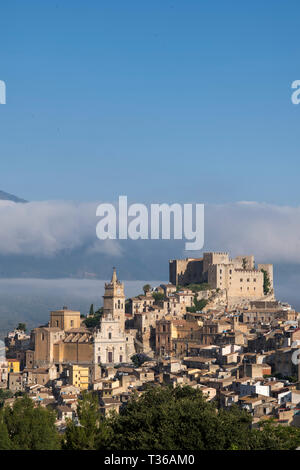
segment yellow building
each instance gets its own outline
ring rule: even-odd
[[[71,365],[68,367],[69,375],[69,385],[73,385],[81,390],[86,390],[88,389],[89,381],[89,368],[87,367],[82,366],[74,364],[75,365]]]
[[[50,327],[54,328],[55,327],[65,331],[69,330],[73,328],[80,328],[81,325],[80,312],[78,311],[69,310],[67,307],[63,307],[63,310],[51,311],[50,320]]]
[[[8,373],[11,373],[20,372],[20,361],[16,359],[7,359],[8,367]]]

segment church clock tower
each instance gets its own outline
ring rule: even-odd
[[[116,268],[113,268],[113,273],[112,278],[110,283],[105,283],[105,292],[103,298],[104,299],[103,306],[103,315],[105,316],[112,315],[114,319],[119,321],[120,327],[123,332],[125,329],[125,305],[124,284],[117,279]]]

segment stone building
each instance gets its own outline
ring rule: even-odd
[[[134,340],[134,333],[130,330],[125,330],[125,305],[124,284],[117,279],[116,271],[114,268],[111,282],[105,284],[103,314],[98,328],[90,329],[82,324],[79,311],[69,310],[66,306],[61,310],[51,312],[49,325],[33,329],[32,342],[32,348],[34,352],[34,367],[45,367],[51,364],[56,364],[61,370],[64,364],[75,364],[84,366],[94,364],[113,364],[131,361],[130,357],[135,353]]]
[[[169,270],[170,282],[175,285],[187,285],[191,283],[208,283],[211,289],[226,290],[228,297],[235,298],[262,298],[264,294],[263,286],[264,282],[264,273],[260,270],[264,269],[268,274],[270,282],[270,293],[273,293],[273,266],[270,264],[259,264],[256,270],[253,255],[238,256],[232,260],[226,252],[215,252],[203,253],[203,258],[189,258],[182,260],[170,260],[169,265]]]
[[[103,298],[103,316],[111,314],[113,318],[119,322],[120,327],[121,331],[125,331],[125,303],[124,284],[120,282],[117,278],[116,270],[117,269],[113,268],[113,273],[112,278],[110,283],[105,283],[105,292]]]
[[[115,268],[114,268],[111,282],[105,284],[104,303],[103,314],[101,318],[99,327],[94,334],[94,364],[107,364],[111,365],[130,361],[131,356],[135,354],[134,336],[131,330],[125,330],[125,305],[124,284],[118,280]]]
[[[156,322],[156,352],[159,356],[170,355],[175,355],[178,357],[185,354],[188,349],[188,343],[197,341],[200,336],[201,329],[198,324],[198,322],[193,320],[189,321],[184,319],[176,320],[166,317]]]

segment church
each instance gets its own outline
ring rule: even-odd
[[[131,356],[135,354],[134,339],[134,330],[125,330],[125,305],[124,284],[117,279],[116,269],[114,267],[111,282],[105,284],[105,292],[103,298],[103,314],[101,318],[99,326],[94,335],[94,364],[112,365],[126,362],[130,362]]]
[[[55,364],[58,370],[62,369],[64,365],[75,364],[91,366],[112,365],[129,362],[135,351],[134,339],[136,330],[125,330],[125,303],[124,284],[118,280],[116,271],[114,267],[111,282],[105,284],[103,312],[98,325],[92,329],[85,326],[79,312],[70,310],[66,307],[61,310],[51,312],[48,325],[33,329],[31,337],[31,353],[33,353],[35,367],[47,367]]]

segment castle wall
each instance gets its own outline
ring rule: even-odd
[[[172,284],[177,285],[186,285],[186,284],[203,282],[203,258],[187,258],[180,260],[170,260],[169,265],[169,279]]]
[[[229,254],[226,252],[210,252],[208,253],[204,253],[203,256],[203,272],[207,272],[208,270],[209,265],[216,264],[227,264],[230,262],[229,259]]]
[[[241,256],[238,256],[232,259],[231,261],[236,269],[244,269],[252,270],[254,267],[254,256],[252,255],[245,255]]]
[[[250,255],[240,256],[230,259],[228,253],[224,252],[218,252],[214,253],[204,253],[201,268],[196,259],[172,260],[172,268],[170,265],[170,274],[176,272],[177,278],[177,284],[181,278],[182,284],[190,282],[194,276],[195,282],[201,282],[206,281],[212,289],[218,289],[226,291],[228,298],[260,298],[264,296],[263,285],[263,274],[260,269],[265,269],[269,274],[271,286],[271,290],[273,290],[273,264],[259,264],[257,269],[254,268],[254,256]],[[194,273],[198,270],[198,274]],[[192,273],[192,278],[189,274]]]
[[[228,296],[237,297],[264,297],[263,286],[263,273],[257,270],[247,270],[239,269],[232,271],[231,279],[228,286]]]

